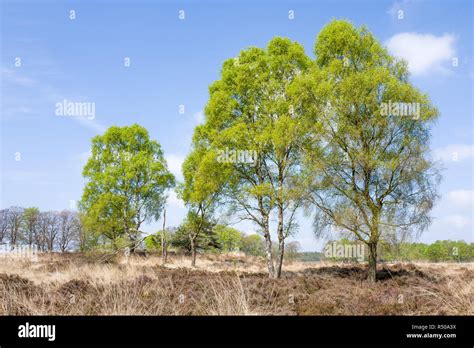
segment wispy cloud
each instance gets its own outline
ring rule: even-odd
[[[396,56],[407,60],[410,72],[415,75],[421,75],[436,72],[448,72],[447,65],[457,53],[454,46],[455,38],[453,34],[445,34],[441,36],[437,36],[430,34],[422,34],[414,32],[406,32],[393,35],[386,43],[388,50]]]
[[[90,129],[99,134],[104,133],[107,129],[108,127],[100,123],[95,119],[90,119],[86,117],[69,117],[71,118],[83,126]]]
[[[5,68],[1,68],[1,78],[3,83],[7,85],[12,84],[25,87],[30,87],[34,86],[37,82],[36,80],[25,76],[20,73],[16,70],[9,69]]]
[[[2,82],[2,92],[4,95],[4,102],[2,106],[2,113],[3,117],[13,118],[18,119],[27,115],[40,111],[45,115],[55,115],[56,103],[60,103],[66,100],[77,102],[89,101],[87,97],[79,94],[63,93],[53,86],[43,82],[38,79],[27,76],[18,71],[3,67],[0,69]],[[78,116],[68,117],[70,119],[84,127],[89,129],[97,133],[103,133],[108,128],[96,119],[94,114],[94,118]],[[10,90],[11,86],[34,87],[35,91],[34,97],[28,99],[19,97]]]

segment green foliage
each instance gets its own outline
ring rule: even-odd
[[[23,220],[26,221],[36,220],[40,212],[38,207],[31,207],[29,208],[25,208],[23,212]]]
[[[161,243],[162,231],[159,231],[155,233],[144,238],[143,243],[144,241],[145,250],[150,251],[161,251],[162,248]]]
[[[322,260],[324,257],[325,256],[321,253],[317,252],[300,252],[298,255],[298,260],[299,260],[303,262],[314,262]]]
[[[379,259],[387,262],[398,261],[416,261],[439,262],[470,262],[474,261],[474,243],[469,244],[464,241],[439,240],[431,244],[403,242],[398,245],[394,245],[382,240],[379,244],[378,254]],[[347,239],[342,239],[337,241],[329,241],[323,249],[323,256],[327,246],[331,246],[334,242],[338,245],[343,245],[354,244],[354,242]],[[343,258],[334,257],[326,258],[334,261],[341,261]]]
[[[150,139],[147,130],[135,124],[127,127],[111,127],[103,134],[92,139],[92,153],[82,172],[87,181],[80,204],[81,211],[88,216],[84,219],[86,230],[97,236],[104,237],[115,247],[127,240],[135,241],[138,237],[140,225],[144,222],[158,219],[164,206],[166,199],[165,191],[174,185],[174,176],[168,171],[161,147],[159,143]]]
[[[24,237],[28,245],[32,245],[36,236],[37,230],[38,220],[40,212],[37,207],[29,207],[31,208],[26,208],[23,212],[22,220],[24,233]]]
[[[446,248],[440,243],[432,243],[427,249],[426,255],[430,261],[436,261],[434,262],[445,260],[449,257],[449,250]]]
[[[213,231],[214,226],[213,215],[217,204],[219,200],[220,190],[220,182],[218,178],[222,178],[222,173],[218,169],[207,164],[212,158],[213,154],[202,151],[201,145],[194,143],[192,152],[187,157],[183,163],[182,168],[185,183],[181,183],[178,188],[178,195],[185,203],[189,209],[186,221],[181,225],[176,234],[177,240],[173,242],[182,249],[189,250],[193,256],[191,265],[195,266],[197,250],[210,246],[218,248],[217,240]],[[213,178],[218,180],[211,180]]]
[[[198,216],[190,212],[185,220],[177,229],[175,233],[171,236],[170,243],[171,246],[186,253],[191,253],[192,251],[191,239],[194,240],[196,251],[218,251],[220,246],[217,239],[214,229],[215,224],[211,221],[205,219],[203,220]],[[200,233],[196,234],[196,229],[200,229]]]
[[[216,225],[214,229],[214,234],[215,232],[217,242],[221,250],[225,252],[234,251],[239,251],[242,247],[242,234],[237,230],[233,228],[222,225]]]
[[[474,243],[469,244],[463,241],[462,241],[439,240],[431,244],[419,243],[402,243],[395,248],[385,243],[381,243],[380,249],[381,259],[388,261],[419,261],[442,262],[470,262],[474,261]]]
[[[298,143],[303,140],[302,135],[305,129],[299,118],[293,114],[291,101],[285,97],[286,90],[290,82],[309,67],[310,61],[301,45],[286,39],[277,37],[270,41],[266,49],[252,47],[241,52],[238,57],[225,61],[221,73],[221,79],[213,83],[210,88],[210,98],[205,110],[206,122],[195,130],[194,142],[202,146],[209,159],[199,170],[203,172],[211,172],[210,166],[222,176],[206,176],[206,182],[218,182],[217,186],[223,187],[234,205],[240,212],[259,204],[260,216],[245,213],[245,218],[252,220],[261,226],[265,217],[279,204],[292,211],[300,194],[295,187],[297,172]],[[257,155],[256,163],[218,163],[216,154],[226,149],[255,151]]]
[[[241,251],[248,255],[257,256],[264,256],[265,254],[264,242],[261,236],[256,234],[253,234],[249,235],[243,235],[242,238],[242,244]]]

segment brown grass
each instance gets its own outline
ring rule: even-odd
[[[281,279],[268,279],[263,260],[249,257],[243,258],[230,255],[199,255],[197,269],[189,268],[190,260],[185,257],[173,257],[166,266],[162,266],[159,257],[135,257],[106,260],[102,257],[77,254],[40,255],[37,261],[2,259],[0,266],[0,314],[5,315],[352,315],[445,315],[449,314],[474,315],[474,264],[393,264],[380,266],[377,284],[371,284],[366,281],[366,265],[294,262],[285,266],[285,270]]]

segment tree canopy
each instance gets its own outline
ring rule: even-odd
[[[150,140],[147,129],[135,124],[131,126],[119,127],[115,126],[111,127],[103,134],[92,139],[92,147],[91,156],[85,166],[83,172],[84,177],[88,180],[80,204],[80,209],[88,214],[85,221],[88,228],[105,237],[114,245],[119,238],[124,238],[132,243],[132,251],[139,234],[140,227],[144,222],[158,219],[163,209],[166,199],[166,190],[174,186],[174,177],[168,170],[160,144],[156,140]]]

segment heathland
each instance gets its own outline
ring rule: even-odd
[[[5,315],[450,315],[474,315],[474,263],[383,263],[379,265],[376,283],[367,285],[367,264],[355,263],[288,261],[280,279],[269,279],[264,258],[234,255],[201,255],[195,268],[190,267],[190,259],[186,256],[169,255],[167,265],[162,265],[159,257],[151,255],[145,256],[109,256],[101,254],[59,253],[39,254],[36,260],[4,258],[0,264],[0,314]]]

